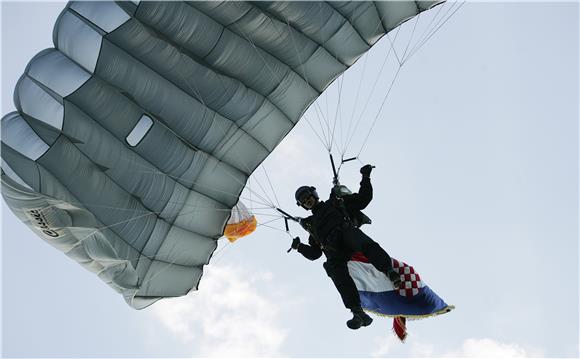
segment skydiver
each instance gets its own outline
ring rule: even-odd
[[[378,270],[386,275],[396,288],[400,288],[401,282],[400,275],[393,270],[390,256],[378,244],[359,229],[362,224],[371,222],[361,211],[372,201],[373,191],[370,180],[370,176],[373,166],[368,164],[359,169],[362,176],[359,193],[351,193],[342,186],[335,186],[332,191],[329,200],[321,202],[315,188],[310,186],[303,186],[297,189],[295,196],[298,205],[307,210],[312,211],[312,215],[301,220],[300,224],[309,232],[308,244],[301,243],[299,237],[293,238],[292,247],[309,260],[316,260],[324,253],[327,259],[323,266],[327,274],[333,282],[339,293],[346,308],[351,310],[353,318],[345,322],[350,329],[358,329],[362,326],[369,326],[373,319],[362,310],[359,294],[347,267],[347,263],[354,252],[362,252],[373,266]]]

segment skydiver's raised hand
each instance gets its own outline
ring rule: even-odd
[[[293,239],[291,247],[287,250],[287,253],[289,253],[292,249],[297,250],[301,242],[299,237],[298,237],[293,238]]]
[[[301,242],[299,237],[295,237],[294,239],[293,237],[292,245],[292,249],[296,249],[297,250]]]
[[[363,177],[370,177],[371,172],[373,168],[375,168],[376,167],[369,164],[365,165],[366,166],[361,167],[360,172],[361,173]]]

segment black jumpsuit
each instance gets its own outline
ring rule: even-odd
[[[312,209],[312,215],[304,220],[308,224],[310,233],[309,244],[300,244],[297,249],[306,259],[316,260],[324,253],[328,260],[323,264],[327,274],[332,280],[341,296],[345,307],[351,309],[360,308],[360,298],[354,282],[348,271],[347,263],[354,252],[362,252],[374,266],[377,270],[386,273],[392,269],[391,258],[379,245],[359,229],[355,227],[350,219],[346,217],[345,210],[352,216],[357,214],[369,204],[372,199],[373,190],[369,178],[362,177],[359,192],[343,196],[344,205],[342,210],[332,198],[325,202],[321,201]]]

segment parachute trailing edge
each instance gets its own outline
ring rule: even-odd
[[[439,1],[355,2],[80,2],[69,2],[54,25],[53,48],[38,53],[30,62],[15,88],[14,99],[17,110],[2,117],[2,196],[15,215],[43,239],[109,284],[134,308],[144,308],[161,298],[181,296],[196,288],[224,230],[234,237],[255,229],[255,218],[250,217],[236,230],[226,226],[249,176],[299,121],[302,114],[326,87],[390,30],[424,10],[436,5]]]

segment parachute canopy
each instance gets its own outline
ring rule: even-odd
[[[181,296],[198,287],[204,265],[208,264],[227,223],[231,211],[252,172],[282,140],[326,87],[390,30],[438,2],[429,1],[361,2],[100,2],[69,2],[54,25],[53,47],[40,52],[30,62],[15,88],[14,99],[17,111],[2,117],[2,194],[14,214],[42,238],[119,291],[133,308],[143,308],[161,298]]]

